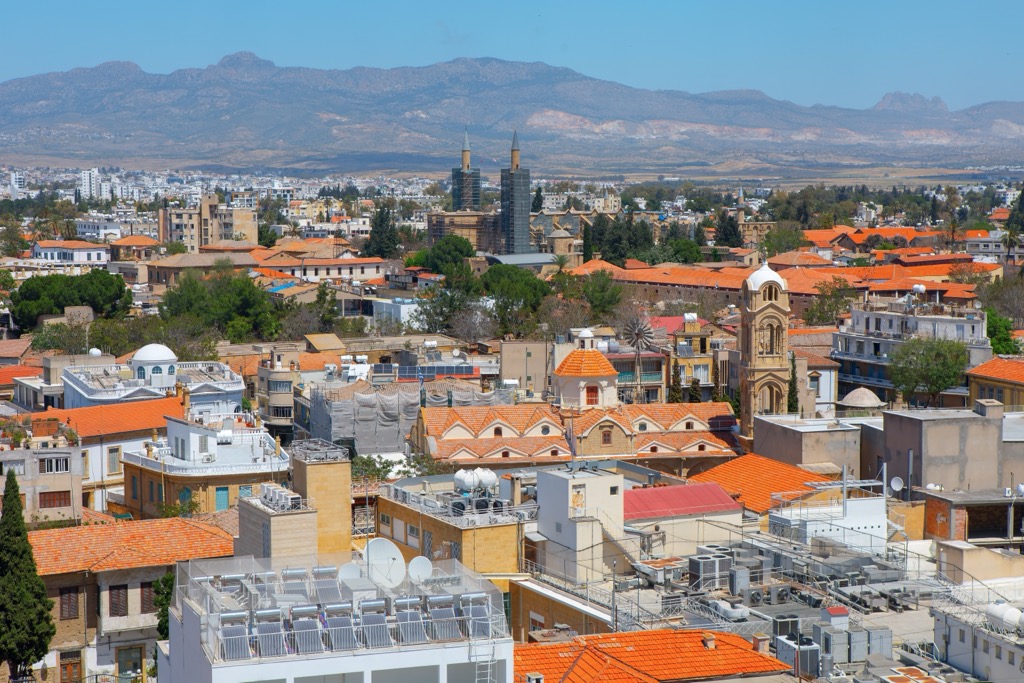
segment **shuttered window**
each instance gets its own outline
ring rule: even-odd
[[[109,614],[111,617],[128,616],[128,590],[127,585],[118,585],[116,586],[110,586],[108,590],[109,600]]]
[[[154,600],[154,586],[152,582],[145,582],[141,584],[141,612],[144,614],[151,614],[157,612]]]
[[[76,587],[60,588],[60,620],[76,619],[79,615],[79,593]]]

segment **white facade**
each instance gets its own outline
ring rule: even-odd
[[[842,488],[837,485],[828,491],[833,494],[823,499],[819,496],[807,496],[788,501],[769,512],[769,533],[802,543],[809,544],[813,538],[827,538],[866,552],[884,554],[889,533],[885,497],[881,495],[870,495],[866,497],[849,497],[844,500]]]
[[[10,183],[9,187],[10,197],[13,200],[17,200],[23,195],[26,188],[26,181],[23,173],[19,171],[12,171],[10,174]]]
[[[404,325],[411,325],[414,317],[419,308],[419,303],[412,299],[396,299],[391,301],[381,300],[375,300],[373,306],[375,325],[379,326],[383,324],[398,322]]]
[[[109,261],[109,246],[76,241],[46,240],[35,243],[32,248],[32,258],[54,263],[91,264],[101,264]]]
[[[98,168],[94,168],[85,170],[80,173],[79,186],[80,193],[83,199],[88,198],[96,198],[101,196],[101,182],[100,173]]]

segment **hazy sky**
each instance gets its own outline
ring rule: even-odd
[[[943,97],[952,110],[990,100],[1024,100],[1022,16],[1020,1],[871,0],[748,1],[581,2],[573,0],[444,2],[368,0],[232,1],[55,0],[42,4],[9,0],[0,12],[5,27],[0,80],[118,60],[134,61],[147,71],[165,73],[178,68],[207,66],[229,53],[249,50],[280,65],[326,68],[421,66],[462,56],[543,62],[637,87],[697,91],[749,88],[802,104],[831,104],[859,108],[871,107],[885,92],[899,90]]]

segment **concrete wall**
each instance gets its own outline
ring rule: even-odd
[[[535,621],[543,621],[543,628],[552,628],[556,623],[565,624],[582,635],[611,632],[611,625],[603,618],[580,610],[562,600],[558,600],[545,593],[533,589],[531,585],[514,581],[510,585],[510,626],[513,639],[517,642],[527,642],[532,613]]]
[[[839,467],[846,466],[854,477],[861,477],[861,441],[860,428],[845,425],[803,431],[799,425],[789,425],[784,422],[754,417],[754,452],[767,457],[797,466],[822,463],[832,463]]]
[[[292,457],[293,489],[304,498],[312,501],[312,505],[319,511],[319,528],[316,545],[318,553],[328,553],[347,552],[351,550],[352,517],[350,492],[351,488],[351,462],[346,459],[335,461],[307,462],[301,458]]]
[[[500,346],[500,355],[501,361],[499,378],[502,382],[507,379],[514,379],[519,381],[519,390],[531,390],[538,396],[547,389],[547,382],[550,371],[549,365],[550,359],[550,343],[544,342],[531,342],[519,341],[507,342],[503,341]]]
[[[1024,555],[1011,551],[1004,551],[980,547],[961,541],[939,541],[936,553],[938,572],[946,578],[957,583],[962,583],[974,580],[991,580],[1024,575]]]
[[[710,543],[726,544],[742,538],[742,509],[734,512],[722,512],[662,519],[630,520],[627,525],[646,531],[655,532],[652,544],[652,555],[666,557],[695,555],[697,546]]]

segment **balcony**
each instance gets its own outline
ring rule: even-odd
[[[641,372],[641,384],[662,384],[664,380],[662,372]],[[634,371],[618,372],[618,382],[621,384],[636,384],[636,374]]]
[[[893,388],[892,382],[883,377],[873,377],[866,375],[849,374],[845,373],[839,373],[839,381],[857,385],[862,385],[880,387],[889,389]]]

